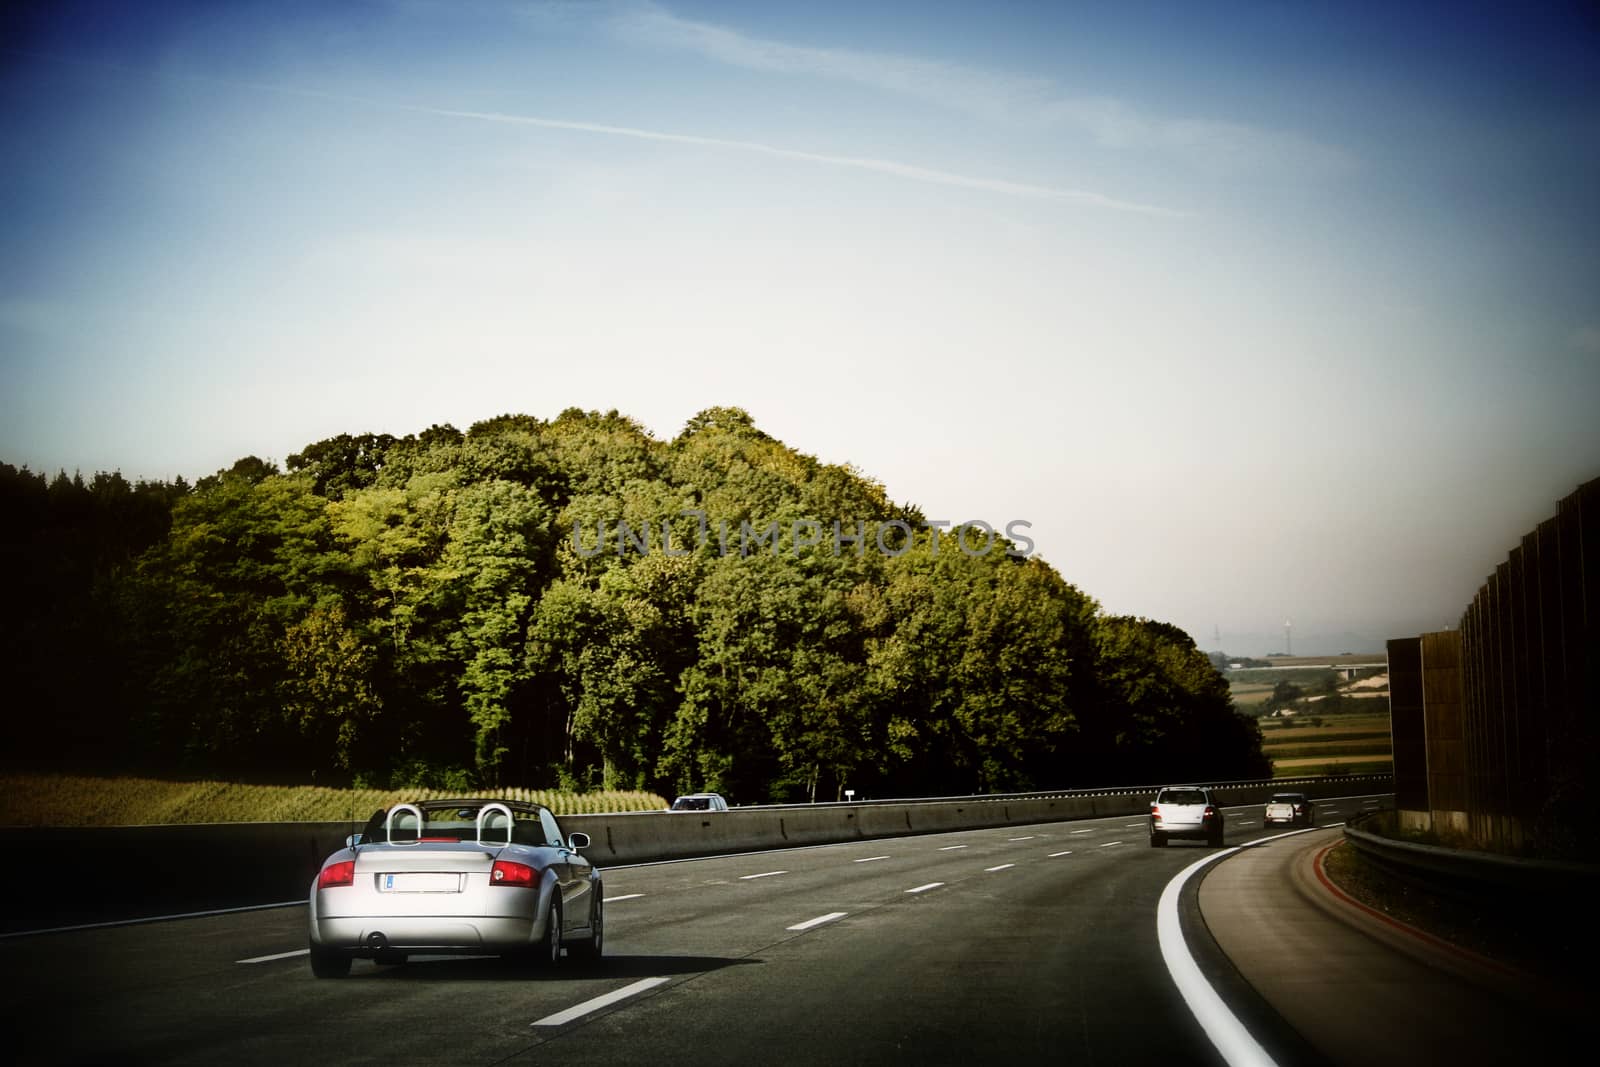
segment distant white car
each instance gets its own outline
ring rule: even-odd
[[[718,793],[697,793],[680,796],[676,798],[668,810],[680,812],[684,811],[725,812],[729,809],[725,799]]]
[[[1268,825],[1280,823],[1294,825],[1315,826],[1315,811],[1313,801],[1302,793],[1278,793],[1271,796],[1265,808],[1264,823]]]

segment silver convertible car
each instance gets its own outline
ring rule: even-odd
[[[592,959],[601,956],[603,940],[603,895],[600,874],[578,851],[590,842],[582,832],[564,836],[552,812],[540,805],[504,800],[467,799],[400,804],[374,814],[364,830],[325,860],[310,889],[309,930],[311,969],[318,978],[347,976],[354,958],[371,958],[380,963],[402,963],[409,954],[512,955],[547,968],[557,965],[565,946],[569,956]]]

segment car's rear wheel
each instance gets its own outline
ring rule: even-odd
[[[310,963],[313,975],[318,978],[337,978],[347,976],[351,969],[352,961],[349,955],[313,944],[310,947]]]
[[[530,962],[538,969],[545,970],[555,968],[559,963],[561,952],[562,918],[559,896],[554,896],[551,901],[549,914],[547,918],[545,935],[540,945],[531,953]]]
[[[569,946],[569,955],[576,958],[590,961],[599,959],[603,951],[603,897],[600,885],[596,885],[593,892],[590,919],[590,933],[588,937]]]
[[[1223,833],[1219,832],[1214,832],[1208,836],[1208,842],[1211,847],[1222,847],[1224,843]]]
[[[1167,846],[1167,837],[1163,834],[1154,832],[1150,834],[1150,845],[1153,849]]]

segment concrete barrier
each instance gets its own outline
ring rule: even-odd
[[[126,827],[0,828],[0,845],[12,870],[28,872],[27,877],[0,880],[0,929],[14,930],[304,900],[321,861],[358,827],[342,821],[323,823],[240,823]],[[585,857],[602,868],[632,864],[789,847],[1094,818],[1144,815],[1157,786],[1091,792],[737,808],[719,813],[661,811],[561,816],[563,830],[590,835]],[[1231,784],[1214,787],[1223,807],[1262,803],[1271,792],[1296,789],[1314,797],[1386,792],[1393,786],[1387,775]]]

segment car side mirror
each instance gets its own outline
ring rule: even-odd
[[[575,832],[570,835],[570,848],[575,851],[580,850],[589,846],[591,842],[589,835],[581,832]]]

